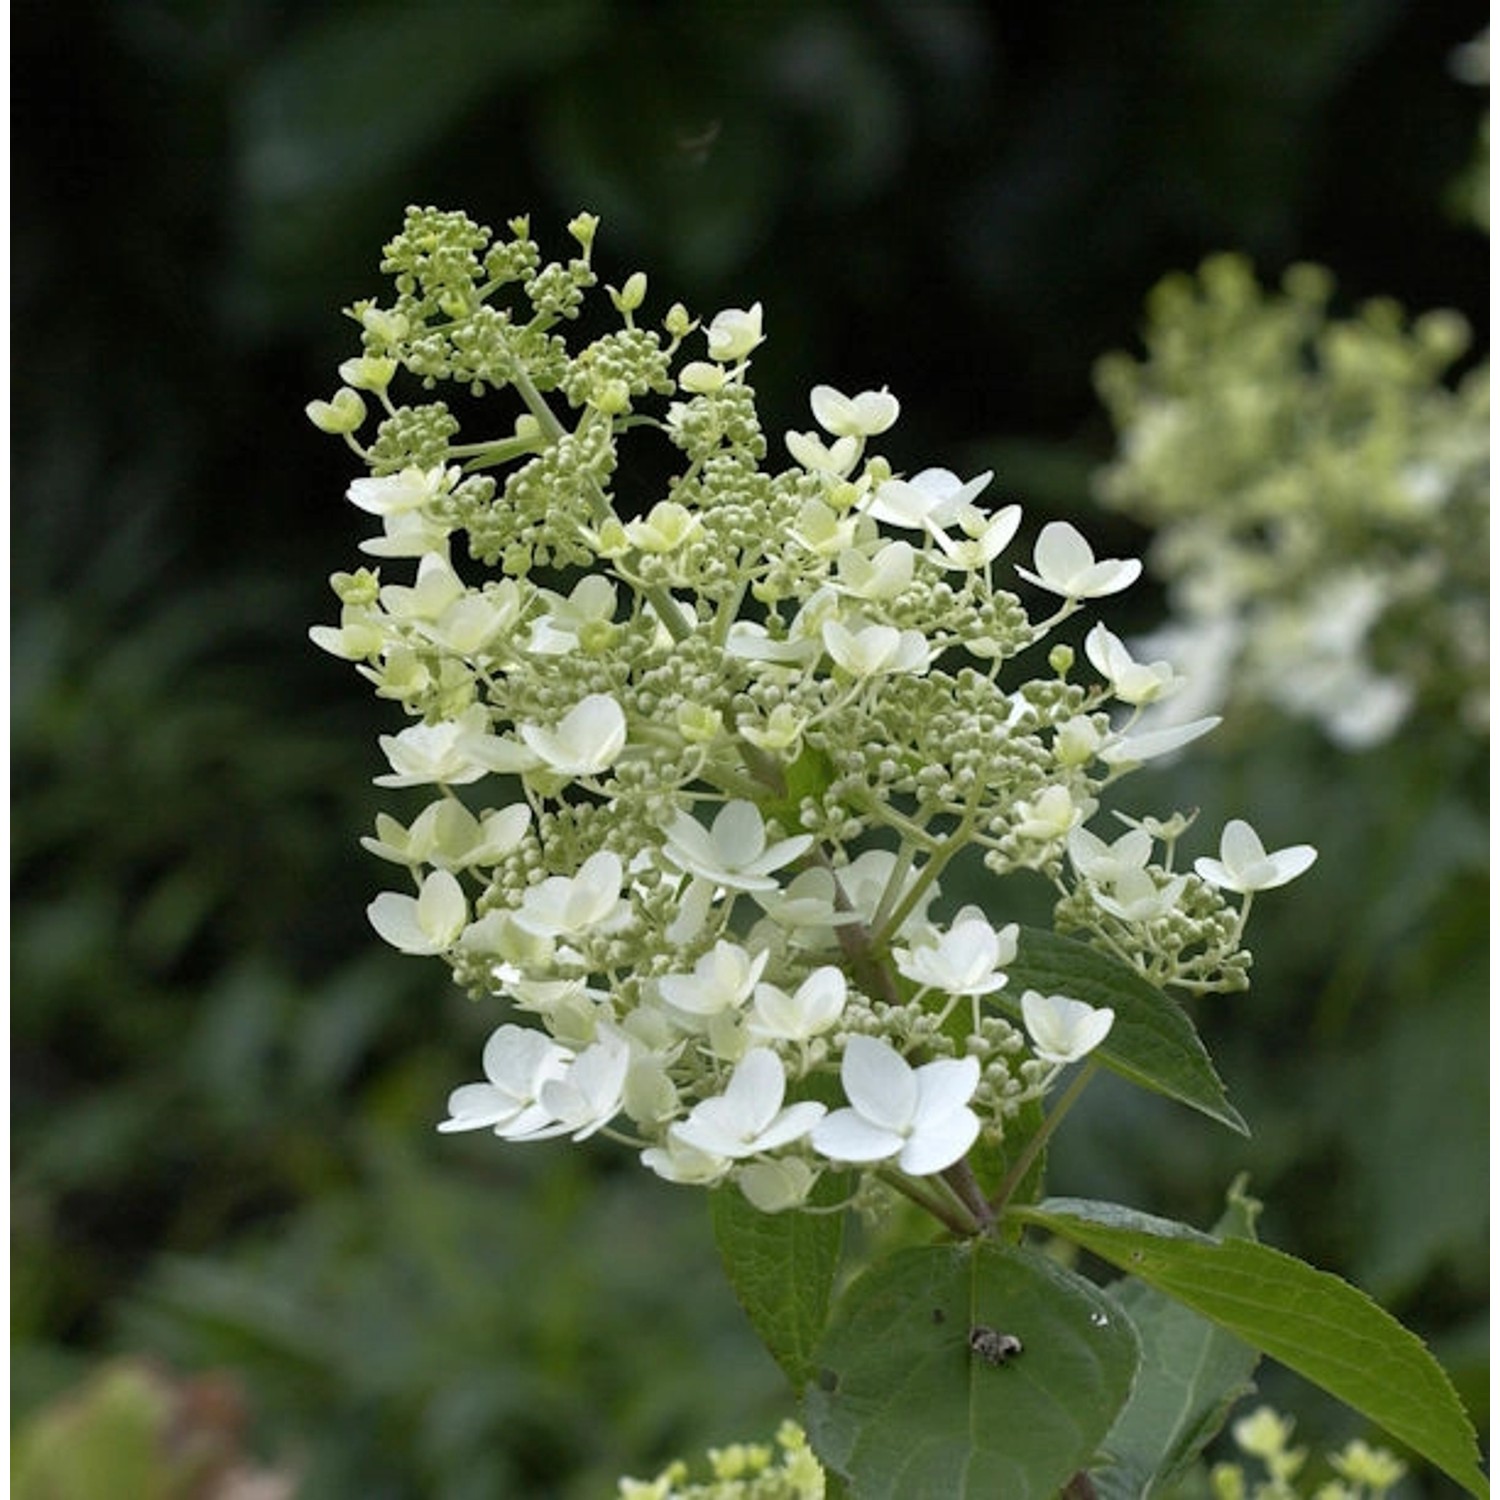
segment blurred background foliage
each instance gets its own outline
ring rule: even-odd
[[[305,640],[308,623],[333,617],[325,576],[355,559],[342,452],[301,418],[355,344],[337,309],[380,289],[375,262],[409,201],[461,208],[490,224],[529,211],[545,247],[579,207],[601,213],[604,279],[648,269],[654,307],[681,297],[699,315],[761,299],[771,337],[756,366],[770,427],[804,426],[809,385],[893,386],[904,404],[893,460],[999,470],[997,493],[1081,521],[1110,554],[1143,550],[1148,534],[1090,498],[1114,440],[1090,375],[1099,354],[1136,345],[1145,292],[1165,273],[1232,248],[1272,279],[1294,259],[1329,265],[1349,306],[1377,294],[1486,321],[1488,242],[1453,207],[1486,107],[1449,61],[1487,22],[1478,0],[1140,0],[1058,5],[557,0],[296,5],[265,0],[25,0],[13,8],[13,1418],[43,1457],[80,1410],[155,1414],[181,1438],[179,1380],[226,1379],[245,1415],[213,1429],[308,1496],[598,1496],[678,1452],[774,1429],[783,1393],[718,1277],[701,1196],[662,1185],[612,1153],[438,1139],[431,1129],[494,1019],[443,990],[432,969],[382,950],[362,915],[382,876],[354,843],[373,821],[379,708]],[[1312,840],[1323,854],[1308,880],[1257,905],[1255,989],[1200,1018],[1255,1140],[1221,1139],[1154,1101],[1102,1088],[1056,1149],[1053,1185],[1209,1222],[1236,1170],[1267,1200],[1266,1238],[1359,1280],[1433,1341],[1483,1424],[1486,1358],[1486,753],[1474,734],[1426,720],[1359,756],[1269,716],[1201,749],[1127,799],[1142,811],[1201,805],[1206,829],[1248,813],[1272,844]],[[110,1466],[29,1490],[61,1498],[148,1494]],[[225,1494],[219,1460],[148,1493]],[[1115,628],[1156,624],[1162,600],[1144,596]],[[1295,1387],[1280,1402],[1337,1427]]]

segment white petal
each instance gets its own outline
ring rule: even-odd
[[[740,868],[757,858],[765,850],[766,840],[764,824],[760,813],[753,803],[745,800],[735,800],[726,804],[714,820],[711,839],[713,848],[720,862],[732,869]]]
[[[841,1066],[841,1077],[845,1094],[855,1109],[871,1124],[888,1130],[905,1131],[911,1123],[918,1102],[919,1090],[912,1068],[890,1045],[873,1037],[855,1035],[847,1042]]]
[[[923,1065],[914,1072],[918,1090],[918,1100],[912,1122],[914,1133],[922,1133],[933,1123],[968,1104],[977,1089],[980,1077],[980,1067],[977,1059],[970,1055],[960,1059],[942,1059]]]
[[[897,1163],[903,1171],[912,1176],[929,1175],[951,1166],[966,1154],[978,1136],[980,1125],[978,1117],[966,1107],[961,1107],[915,1132],[902,1149]]]
[[[902,1135],[873,1124],[854,1109],[841,1109],[825,1116],[814,1125],[811,1134],[812,1144],[819,1153],[836,1161],[859,1163],[883,1160],[896,1155],[905,1143]]]

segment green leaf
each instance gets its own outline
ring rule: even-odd
[[[1243,1134],[1250,1134],[1243,1119],[1232,1106],[1192,1023],[1179,1004],[1124,965],[1081,942],[1029,926],[1021,930],[1017,958],[1008,967],[1009,985],[993,998],[1002,1010],[1019,1020],[1021,993],[1027,989],[1068,995],[1094,1006],[1114,1009],[1115,1019],[1111,1031],[1094,1056],[1113,1072],[1145,1088],[1178,1100]]]
[[[715,1238],[729,1282],[756,1332],[800,1394],[811,1370],[810,1355],[826,1324],[834,1277],[842,1247],[843,1213],[796,1213],[766,1214],[749,1203],[737,1187],[727,1184],[710,1193],[710,1208]],[[811,1200],[815,1205],[836,1203],[848,1193],[847,1173],[826,1174],[815,1187]]]
[[[993,1500],[1051,1500],[1072,1475],[1086,1468],[1128,1395],[1139,1357],[1134,1330],[1100,1290],[1033,1249],[982,1243],[904,1249],[873,1266],[842,1295],[816,1358],[817,1372],[803,1397],[807,1431],[824,1465],[844,1476],[862,1500]],[[992,1363],[969,1348],[970,1331],[978,1325],[1017,1337],[1024,1348],[1002,1363]]]
[[[1142,1344],[1142,1365],[1130,1399],[1102,1446],[1110,1461],[1090,1475],[1100,1500],[1149,1500],[1170,1493],[1224,1423],[1235,1402],[1254,1388],[1251,1377],[1260,1357],[1253,1347],[1176,1301],[1135,1279],[1124,1278],[1107,1289],[1135,1328]],[[1238,1183],[1230,1190],[1230,1204],[1215,1233],[1253,1240],[1254,1204],[1243,1196]]]
[[[1017,1209],[1015,1217],[1061,1235],[1232,1332],[1363,1414],[1476,1496],[1488,1496],[1488,1482],[1479,1468],[1475,1432],[1446,1374],[1420,1340],[1358,1290],[1338,1278],[1266,1246],[1241,1239],[1216,1240],[1187,1228],[1108,1204],[1052,1198],[1037,1207]]]

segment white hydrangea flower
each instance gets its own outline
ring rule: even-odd
[[[385,647],[387,640],[385,628],[379,618],[364,607],[345,605],[341,611],[340,626],[313,625],[308,631],[309,639],[319,648],[340,659],[358,661],[377,656]]]
[[[842,1060],[841,1079],[850,1107],[830,1112],[813,1126],[811,1140],[816,1151],[834,1161],[861,1164],[894,1159],[902,1171],[912,1176],[929,1175],[946,1169],[965,1155],[977,1137],[981,1124],[968,1105],[978,1086],[981,1071],[976,1058],[942,1059],[914,1068],[884,1040],[859,1034],[849,1038]]]
[[[1107,889],[1095,889],[1093,898],[1101,908],[1126,922],[1144,922],[1158,919],[1176,910],[1186,886],[1186,877],[1182,875],[1169,877],[1159,885],[1150,873],[1144,869],[1121,871]]]
[[[415,467],[408,467],[393,475],[355,479],[348,486],[347,497],[354,505],[368,513],[383,517],[417,510],[425,506],[451,486],[458,476],[458,469],[446,472],[441,465],[424,471]]]
[[[534,767],[538,760],[529,750],[492,734],[488,714],[482,704],[474,704],[457,718],[412,725],[395,736],[379,736],[379,743],[393,769],[391,773],[373,778],[376,785],[399,787],[427,784],[454,785],[473,783],[489,772],[512,773]]]
[[[656,502],[646,517],[625,523],[625,532],[632,545],[642,552],[661,555],[676,551],[701,534],[703,529],[701,519],[679,503],[671,501]]]
[[[929,649],[926,636],[918,629],[898,630],[890,625],[870,624],[851,630],[837,620],[831,619],[822,624],[822,638],[826,649],[837,665],[857,679],[902,672],[924,672],[929,664]]]
[[[773,1214],[787,1211],[805,1202],[817,1180],[817,1173],[809,1163],[795,1156],[749,1161],[738,1170],[735,1179],[746,1199],[761,1212]]]
[[[457,878],[449,871],[440,869],[432,871],[422,882],[417,897],[391,892],[381,892],[367,907],[367,916],[372,926],[383,939],[401,951],[412,955],[431,956],[448,950],[457,942],[468,920],[467,902]]]
[[[722,939],[696,961],[692,974],[670,974],[661,976],[656,982],[661,995],[674,1009],[696,1018],[712,1017],[739,1008],[751,994],[769,960],[769,952],[764,950],[752,955],[737,944]]]
[[[509,1024],[499,1027],[487,1041],[483,1054],[483,1067],[488,1082],[460,1086],[449,1095],[449,1118],[439,1123],[436,1129],[446,1133],[490,1128],[498,1134],[524,1133],[545,1126],[552,1116],[536,1102],[541,1089],[548,1080],[561,1078],[574,1054],[537,1030]]]
[[[548,769],[565,776],[595,776],[608,769],[618,759],[626,744],[627,729],[624,711],[611,695],[595,693],[582,698],[553,729],[524,722],[518,728],[524,743]]]
[[[590,931],[614,931],[628,916],[629,904],[620,897],[624,874],[621,859],[611,851],[598,851],[585,860],[574,876],[552,876],[526,889],[520,908],[512,914],[515,924],[537,936],[575,938]]]
[[[733,1165],[730,1159],[702,1151],[669,1132],[664,1143],[641,1151],[641,1162],[662,1179],[676,1184],[705,1186],[714,1184],[727,1175]]]
[[[476,865],[495,864],[519,844],[530,822],[531,812],[525,803],[515,803],[499,811],[489,810],[480,819],[454,798],[442,797],[427,805],[407,829],[383,812],[376,815],[376,837],[363,836],[359,842],[368,852],[388,861],[409,866],[432,864],[447,869],[462,869]]]
[[[876,520],[905,529],[923,530],[934,534],[954,521],[990,483],[993,475],[990,470],[966,482],[950,470],[934,467],[920,471],[909,480],[893,479],[885,481],[875,489],[866,513]]]
[[[1201,878],[1220,889],[1247,894],[1284,885],[1306,871],[1315,861],[1318,852],[1310,845],[1290,846],[1268,854],[1253,828],[1245,820],[1235,819],[1226,824],[1222,834],[1219,860],[1205,857],[1195,860],[1195,870]]]
[[[801,872],[786,886],[767,891],[753,891],[752,898],[777,926],[789,930],[793,941],[812,932],[809,945],[818,946],[817,930],[859,921],[858,912],[837,910],[838,889],[833,872],[817,867]]]
[[[726,309],[716,314],[705,331],[710,359],[722,364],[739,362],[763,341],[762,323],[763,319],[761,302],[756,302],[748,309]]]
[[[390,512],[382,517],[382,535],[359,541],[359,549],[372,557],[417,558],[430,553],[447,555],[449,528],[423,510]]]
[[[379,590],[379,600],[382,607],[393,620],[405,622],[436,621],[449,607],[465,598],[466,587],[444,555],[430,552],[419,560],[416,581],[410,586],[387,584]]]
[[[783,1064],[775,1052],[765,1047],[748,1050],[735,1068],[723,1094],[699,1101],[685,1119],[671,1127],[670,1135],[705,1154],[738,1160],[785,1146],[807,1134],[827,1110],[821,1102],[805,1101],[782,1108],[786,1082]]]
[[[768,845],[765,823],[759,810],[749,801],[737,799],[724,804],[709,830],[688,814],[681,814],[665,829],[666,841],[663,852],[668,860],[679,869],[732,890],[769,891],[778,887],[771,873],[799,858],[813,843],[812,835],[800,834]]]
[[[753,1037],[802,1042],[831,1028],[843,1012],[849,987],[842,971],[835,965],[824,965],[814,970],[798,987],[792,996],[773,984],[758,983],[754,992],[754,1003],[748,1019],[748,1030]]]
[[[1085,640],[1085,650],[1089,660],[1110,684],[1116,699],[1133,706],[1142,706],[1167,697],[1179,690],[1183,682],[1168,661],[1160,660],[1147,664],[1136,661],[1123,642],[1100,622],[1090,630]]]
[[[608,630],[617,610],[617,591],[609,579],[597,574],[589,574],[582,579],[566,597],[545,589],[540,596],[547,610],[533,625],[526,650],[537,655],[566,655],[578,650],[583,639],[598,636]]]
[[[1034,549],[1035,572],[1017,566],[1016,572],[1028,581],[1071,601],[1107,596],[1129,587],[1140,575],[1143,566],[1138,559],[1096,560],[1089,544],[1079,531],[1067,521],[1052,521],[1043,527]]]
[[[861,448],[859,439],[853,436],[840,436],[829,446],[817,433],[788,430],[784,435],[785,445],[794,462],[810,473],[825,474],[837,479],[846,479],[860,458]]]
[[[578,1054],[561,1075],[544,1080],[538,1093],[538,1106],[547,1113],[548,1122],[522,1132],[515,1124],[495,1132],[514,1140],[542,1140],[565,1134],[579,1142],[606,1126],[622,1109],[631,1052],[630,1043],[618,1031],[604,1031],[597,1040]]]
[[[914,575],[916,550],[905,540],[887,542],[872,557],[855,548],[847,548],[838,555],[836,587],[842,592],[867,601],[887,601],[897,597],[910,587]]]
[[[1068,835],[1068,852],[1075,871],[1087,881],[1108,885],[1128,873],[1143,872],[1152,852],[1154,843],[1151,833],[1143,827],[1133,827],[1112,842],[1108,842],[1084,827],[1076,827]]]
[[[1020,505],[1011,504],[987,518],[977,507],[968,506],[961,508],[955,520],[964,534],[961,539],[952,538],[947,531],[939,530],[935,534],[941,550],[940,561],[944,567],[954,570],[975,571],[986,567],[997,558],[1013,539],[1021,524],[1022,512]]]
[[[1045,1061],[1061,1066],[1076,1062],[1099,1046],[1112,1028],[1115,1012],[1109,1007],[1096,1007],[1064,995],[1043,995],[1033,990],[1026,990],[1021,997],[1023,1020],[1038,1056]]]
[[[878,435],[888,430],[899,417],[899,401],[885,387],[878,391],[864,391],[851,398],[828,385],[817,385],[810,392],[810,402],[814,418],[823,429],[836,437],[859,438]]]
[[[1015,831],[1019,837],[1040,841],[1049,841],[1066,836],[1073,827],[1083,819],[1086,808],[1078,806],[1067,786],[1055,785],[1043,789],[1033,798],[1018,802],[1015,809],[1017,816]]]
[[[980,914],[960,915],[946,933],[935,934],[933,940],[894,950],[893,958],[900,973],[920,986],[959,996],[979,996],[997,991],[1007,983],[1007,976],[1001,970],[1016,957],[1019,927],[1013,923],[998,931]]]

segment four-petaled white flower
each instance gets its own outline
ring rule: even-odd
[[[1144,870],[1153,849],[1152,833],[1141,827],[1133,827],[1110,843],[1084,827],[1076,827],[1068,835],[1068,851],[1075,870],[1084,878],[1092,882],[1104,884],[1112,883],[1125,873]]]
[[[942,552],[940,560],[944,567],[955,570],[975,571],[986,567],[1007,547],[1019,528],[1022,517],[1021,507],[1012,503],[988,518],[976,507],[968,506],[961,508],[955,519],[964,534],[961,539],[954,539],[944,529],[935,533]]]
[[[1071,600],[1101,597],[1124,590],[1139,577],[1143,567],[1138,559],[1109,559],[1096,561],[1091,547],[1079,531],[1067,521],[1053,521],[1044,526],[1035,545],[1034,555],[1035,571],[1017,567],[1016,571],[1024,578],[1042,588]]]
[[[774,984],[757,984],[748,1024],[750,1035],[800,1042],[828,1030],[842,1014],[847,998],[847,981],[842,971],[835,965],[825,965],[813,970],[791,996]]]
[[[820,385],[812,388],[810,402],[814,418],[824,430],[836,437],[865,437],[877,435],[888,430],[899,417],[899,401],[885,387],[878,391],[864,391],[851,398],[831,386]]]
[[[965,1155],[977,1137],[981,1122],[968,1106],[978,1086],[981,1070],[976,1058],[941,1059],[913,1068],[892,1046],[878,1038],[856,1034],[846,1044],[841,1066],[841,1081],[851,1107],[833,1111],[815,1124],[810,1137],[816,1151],[834,1161],[862,1164],[896,1158],[900,1170],[917,1177],[942,1171]]]
[[[712,1017],[737,1008],[750,996],[769,960],[769,952],[764,950],[752,955],[738,945],[722,939],[696,961],[692,974],[667,974],[656,981],[662,997],[675,1009],[695,1017]]]
[[[1149,870],[1123,870],[1108,888],[1094,890],[1094,899],[1101,908],[1126,921],[1136,923],[1151,921],[1167,915],[1176,910],[1186,886],[1187,876],[1181,875],[1167,877],[1159,884]]]
[[[1026,990],[1021,997],[1023,1020],[1038,1056],[1045,1061],[1061,1066],[1076,1062],[1100,1045],[1111,1030],[1115,1016],[1112,1008],[1096,1007],[1064,995],[1043,995],[1033,990]]]
[[[838,557],[836,587],[843,592],[868,601],[882,601],[896,598],[910,586],[914,575],[916,551],[908,542],[897,540],[885,544],[872,557],[854,548],[845,549]]]
[[[976,996],[996,992],[1008,982],[1002,968],[1015,959],[1020,928],[1012,923],[997,932],[982,915],[960,915],[947,932],[938,934],[933,941],[917,943],[911,947],[896,949],[893,956],[899,972],[920,986],[959,996]]]
[[[705,331],[710,359],[720,363],[735,363],[742,359],[763,341],[761,304],[757,301],[748,309],[726,309],[718,313]]]
[[[379,736],[379,743],[393,769],[391,773],[373,778],[376,785],[398,787],[426,784],[459,785],[474,782],[490,772],[520,769],[511,762],[518,753],[525,765],[535,764],[531,754],[491,734],[489,716],[483,705],[474,704],[457,718],[411,725],[394,736]]]
[[[1085,649],[1090,661],[1109,682],[1116,698],[1131,706],[1142,706],[1169,696],[1180,689],[1184,681],[1165,660],[1145,664],[1135,660],[1123,642],[1099,622],[1090,631],[1085,640]]]
[[[458,469],[447,473],[441,465],[425,470],[409,466],[396,474],[352,480],[347,491],[347,498],[360,509],[379,516],[388,516],[417,510],[429,503],[451,485],[458,475]]]
[[[523,742],[548,769],[566,776],[592,776],[600,774],[618,759],[626,743],[627,731],[625,716],[619,704],[609,694],[590,694],[578,702],[553,729],[528,723],[518,726]]]
[[[817,1178],[817,1173],[809,1163],[795,1155],[748,1162],[736,1173],[736,1181],[747,1200],[761,1212],[772,1214],[786,1211],[805,1202]]]
[[[861,445],[858,438],[851,436],[838,437],[831,445],[825,443],[817,433],[788,430],[783,437],[790,455],[797,464],[809,472],[826,474],[842,480],[850,474],[860,457]]]
[[[549,1116],[545,1123],[523,1132],[514,1125],[498,1133],[520,1140],[543,1140],[568,1133],[575,1141],[583,1140],[608,1124],[622,1108],[631,1051],[629,1042],[617,1031],[603,1031],[596,1041],[579,1053],[559,1076],[547,1078],[539,1089],[538,1105]]]
[[[929,651],[927,637],[919,629],[898,630],[893,626],[870,624],[851,630],[836,620],[827,620],[822,627],[823,642],[829,654],[837,665],[854,677],[865,678],[887,674],[925,671],[929,663]]]
[[[545,1127],[553,1117],[536,1102],[545,1082],[562,1077],[574,1054],[539,1031],[510,1024],[499,1027],[489,1038],[483,1051],[483,1066],[488,1082],[463,1085],[451,1092],[448,1103],[449,1118],[439,1123],[437,1130],[447,1133],[488,1128],[504,1136]]]
[[[783,1065],[775,1052],[767,1048],[753,1048],[739,1061],[723,1094],[699,1101],[686,1118],[671,1127],[670,1135],[706,1154],[735,1160],[774,1150],[806,1135],[827,1110],[823,1104],[808,1100],[782,1108],[786,1082]]]
[[[708,829],[688,814],[680,814],[664,831],[667,839],[662,853],[677,868],[729,889],[749,891],[772,891],[778,886],[771,873],[799,858],[813,843],[813,835],[801,834],[768,845],[765,824],[759,809],[747,800],[732,800],[721,809]]]
[[[530,822],[530,809],[525,803],[515,803],[499,811],[487,810],[480,819],[455,799],[445,797],[428,804],[407,829],[385,813],[376,814],[376,837],[361,837],[362,846],[377,857],[413,867],[426,863],[450,870],[496,863],[519,844]]]
[[[1311,845],[1290,846],[1268,854],[1259,837],[1247,822],[1236,818],[1227,823],[1222,833],[1219,859],[1200,858],[1195,861],[1195,870],[1202,879],[1221,889],[1247,894],[1284,885],[1307,870],[1318,856]]]
[[[1085,811],[1078,806],[1068,788],[1064,786],[1051,786],[1043,789],[1035,798],[1018,802],[1015,809],[1018,816],[1014,831],[1020,836],[1028,839],[1048,841],[1063,837],[1082,820]]]
[[[893,479],[885,481],[875,490],[867,511],[872,518],[900,528],[923,530],[934,534],[957,519],[990,482],[993,476],[990,470],[966,482],[949,469],[933,467],[921,471],[908,480]]]
[[[598,851],[586,859],[574,876],[551,876],[525,890],[520,908],[513,913],[515,924],[539,937],[576,937],[591,930],[612,931],[628,916],[629,904],[620,898],[624,874],[621,859],[611,851]]]
[[[467,922],[467,903],[457,878],[448,870],[436,869],[426,876],[416,897],[392,892],[382,892],[367,907],[368,919],[379,935],[400,951],[413,955],[430,956],[446,951],[456,943]]]

